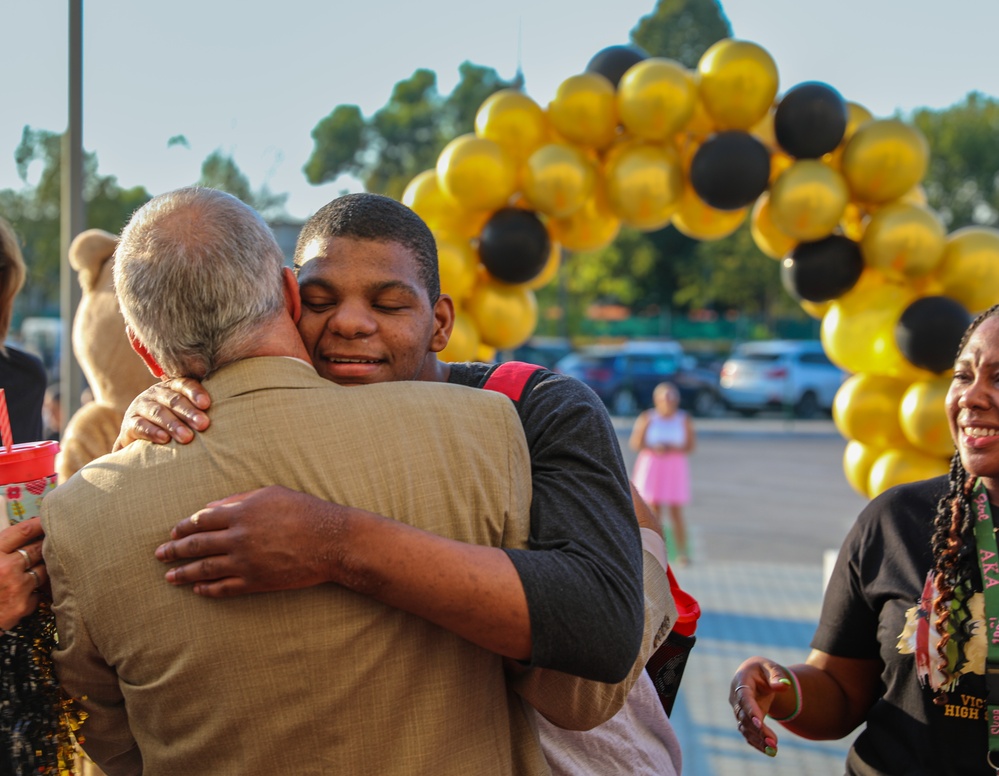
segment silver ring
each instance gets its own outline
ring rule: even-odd
[[[734,694],[738,695],[738,691],[743,688],[747,689],[751,689],[751,687],[747,685],[742,684],[737,686],[736,686],[733,691],[733,695]]]
[[[32,569],[26,569],[26,573],[31,575],[35,581],[35,591],[40,590],[41,586],[40,580],[37,573]]]
[[[24,548],[20,548],[15,551],[18,553],[24,558],[25,564],[25,571],[28,571],[33,565],[30,557],[28,552]]]

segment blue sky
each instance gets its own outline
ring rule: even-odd
[[[520,60],[528,93],[544,106],[564,79],[583,70],[590,57],[605,46],[627,42],[630,29],[655,6],[654,0],[608,0],[600,10],[584,11],[579,0],[512,0],[486,4],[474,0],[370,1],[284,0],[278,4],[249,0],[171,0],[170,4],[125,0],[92,0],[84,6],[84,146],[98,155],[101,173],[117,176],[123,186],[144,185],[154,194],[196,181],[202,160],[216,148],[232,155],[254,185],[289,193],[288,210],[292,216],[305,218],[349,184],[308,185],[301,170],[312,149],[311,129],[339,103],[358,104],[367,116],[384,104],[394,84],[422,66],[436,71],[441,92],[453,89],[461,61],[494,67],[502,77],[512,78]],[[728,0],[722,4],[736,37],[759,43],[773,55],[780,72],[782,92],[801,81],[822,80],[879,116],[922,107],[943,108],[960,101],[972,90],[999,97],[999,59],[993,39],[999,26],[999,4],[993,0],[856,0]],[[61,132],[66,125],[67,3],[63,0],[7,0],[0,11],[3,108],[0,112],[0,188],[20,188],[12,156],[25,125]],[[166,145],[170,137],[183,134],[191,147]]]

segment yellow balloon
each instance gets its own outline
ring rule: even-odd
[[[943,257],[935,274],[943,288],[942,293],[960,302],[972,313],[978,313],[999,302],[999,230],[986,227],[964,227],[953,232],[947,239]]]
[[[900,409],[900,417],[901,427],[909,443],[922,452],[936,457],[950,457],[954,451],[954,446],[945,409],[945,399],[951,383],[951,377],[940,377],[935,379],[918,381],[910,385],[903,396]]]
[[[409,183],[404,191],[401,201],[419,215],[433,231],[447,234],[460,238],[477,237],[490,215],[490,211],[470,211],[462,209],[444,194],[439,185],[436,170],[427,170],[414,177]]]
[[[635,136],[654,141],[666,140],[686,126],[692,118],[697,101],[697,86],[695,78],[682,64],[673,60],[653,57],[644,60],[634,65],[624,74],[617,88],[617,107],[620,118],[626,129]]]
[[[851,440],[847,443],[844,453],[843,467],[848,483],[862,496],[869,497],[868,491],[869,477],[871,468],[876,459],[883,453],[883,449],[869,446],[855,440]]]
[[[672,224],[682,233],[697,240],[716,240],[730,235],[744,222],[749,211],[749,207],[738,210],[723,211],[710,207],[699,198],[688,184],[683,191],[677,209],[672,218]]]
[[[843,149],[858,128],[869,121],[873,120],[873,116],[867,108],[857,103],[847,101],[846,105],[847,109],[847,123],[842,140],[835,150],[822,159],[835,169],[841,172]]]
[[[603,76],[596,73],[585,73],[568,78],[562,82],[548,108],[548,118],[555,130],[563,137],[571,142],[599,149],[604,148],[611,144],[617,135],[618,121],[615,89],[612,83]]]
[[[833,406],[833,417],[836,427],[844,437],[856,440],[870,446],[884,448],[905,446],[907,442],[900,423],[900,408],[903,396],[909,384],[896,378],[864,373],[851,375],[837,391]]]
[[[926,172],[929,156],[928,142],[919,130],[896,119],[871,120],[859,127],[843,150],[842,170],[855,200],[871,203],[883,203],[899,198],[920,182]]]
[[[510,286],[491,279],[480,279],[467,302],[467,310],[484,344],[503,350],[515,348],[528,339],[537,325],[538,310],[534,292],[522,286]]]
[[[516,169],[511,159],[495,141],[465,134],[447,144],[439,156],[436,169],[439,185],[444,194],[458,206],[468,210],[482,210],[497,209],[505,205],[514,192],[516,185]]]
[[[784,172],[792,166],[796,162],[795,158],[780,150],[771,151],[771,167],[769,179],[771,187],[780,176]]]
[[[548,142],[549,129],[544,110],[532,99],[520,91],[513,89],[503,89],[489,96],[478,109],[475,119],[475,131],[478,136],[494,141],[503,148],[516,164],[521,164],[536,150]]]
[[[822,320],[832,304],[832,301],[818,303],[800,299],[800,305],[805,312],[812,317],[820,321]]]
[[[900,197],[899,202],[923,206],[928,206],[928,200],[925,188],[921,184],[914,187]]]
[[[693,75],[695,84],[698,88],[698,98],[695,102],[694,111],[685,128],[679,132],[675,138],[678,144],[687,139],[692,139],[699,143],[718,130],[714,120],[707,111],[699,95],[699,86],[700,78],[696,71]]]
[[[476,353],[475,360],[482,363],[494,363],[497,351],[496,348],[480,343]]]
[[[478,258],[476,253],[467,241],[460,241],[436,234],[441,291],[447,294],[458,304],[470,294],[477,278]]]
[[[775,113],[773,105],[757,123],[750,128],[749,132],[764,144],[771,153],[780,152],[780,147],[776,139],[775,133],[774,122]]]
[[[926,455],[910,448],[886,450],[872,465],[869,477],[868,490],[872,498],[894,486],[931,478],[946,474],[949,470],[949,462],[942,458]]]
[[[751,213],[751,234],[756,245],[763,253],[772,258],[780,260],[789,254],[797,244],[796,240],[780,230],[773,221],[771,212],[770,195],[765,192],[756,200]]]
[[[679,202],[684,186],[680,163],[675,153],[666,146],[641,143],[634,143],[609,157],[605,172],[605,184],[612,209],[625,224],[647,232],[667,226]]]
[[[844,210],[843,216],[840,221],[839,227],[843,235],[856,242],[860,242],[865,231],[868,216],[866,210],[855,202],[849,202]]]
[[[900,352],[895,340],[895,327],[903,311],[916,297],[915,292],[909,285],[890,282],[880,273],[867,268],[854,288],[835,300],[822,320],[821,337],[825,351],[832,361],[848,372],[892,376],[910,379],[928,375],[910,364]]]
[[[592,195],[581,208],[566,218],[550,220],[549,226],[552,237],[570,251],[593,251],[607,246],[614,240],[620,230],[621,220],[612,210],[608,201],[605,186],[598,183]]]
[[[480,345],[480,338],[479,333],[468,314],[460,310],[456,310],[454,324],[450,338],[447,345],[438,355],[439,359],[446,362],[461,362],[470,361],[476,358]]]
[[[777,228],[794,239],[801,241],[814,241],[830,235],[839,223],[849,200],[849,192],[845,181],[841,175],[820,161],[809,159],[802,159],[795,162],[776,179],[770,193],[770,215]]]
[[[909,279],[924,275],[934,269],[943,258],[946,240],[946,229],[942,220],[936,213],[925,207],[896,201],[879,209],[872,216],[867,225],[860,243],[865,263],[883,272],[888,276]]]
[[[779,80],[777,67],[771,55],[759,45],[747,41],[724,39],[714,44],[702,55],[697,68],[700,77],[699,92],[708,113],[713,117],[719,129],[747,130],[763,118],[771,106],[777,93]]]
[[[597,175],[594,167],[582,152],[572,146],[561,144],[547,144],[535,151],[526,162],[523,174],[523,190],[528,201],[534,209],[553,217],[566,217],[580,208],[592,193]]]
[[[537,290],[545,286],[555,278],[561,265],[562,255],[562,246],[552,238],[551,243],[551,249],[548,258],[544,267],[539,275],[524,284],[526,288],[533,290]]]

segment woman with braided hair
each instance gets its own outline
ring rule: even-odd
[[[731,682],[730,699],[741,734],[749,744],[772,757],[777,755],[778,738],[770,720],[807,739],[839,739],[864,726],[850,748],[844,772],[850,776],[999,775],[999,563],[994,520],[999,520],[999,309],[996,305],[973,321],[960,344],[945,408],[956,449],[949,475],[895,487],[878,496],[864,509],[845,540],[827,588],[818,626],[806,662],[786,667],[766,657],[751,657],[740,665]]]

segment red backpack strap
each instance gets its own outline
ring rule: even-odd
[[[530,379],[545,368],[538,365],[516,361],[510,361],[496,365],[488,374],[482,388],[495,391],[504,394],[516,403],[519,402]]]

